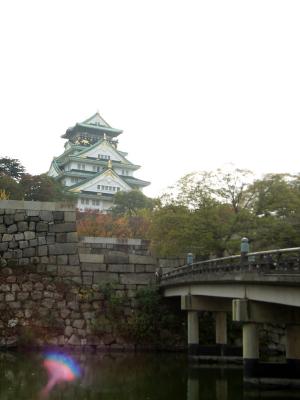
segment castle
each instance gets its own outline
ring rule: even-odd
[[[113,128],[97,113],[81,123],[77,123],[74,127],[69,128],[61,138],[68,139],[64,146],[65,150],[60,156],[54,158],[48,171],[48,175],[58,179],[63,185],[67,186],[69,191],[77,195],[77,207],[80,211],[93,210],[104,212],[110,210],[113,204],[113,195],[119,191],[129,191],[135,189],[141,189],[151,183],[138,179],[133,176],[134,172],[141,167],[132,163],[127,158],[127,153],[123,152],[118,149],[118,142],[117,137],[124,131]]]

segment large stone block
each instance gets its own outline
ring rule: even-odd
[[[128,254],[122,252],[114,251],[110,251],[109,253],[105,254],[105,261],[106,263],[115,264],[126,264],[129,262],[129,258]]]
[[[24,221],[25,219],[25,212],[17,212],[14,216],[14,221],[17,222]]]
[[[49,229],[50,227],[49,231],[54,233],[65,232],[75,232],[76,230],[76,224],[73,222],[67,222],[65,223],[59,223],[51,225],[50,225]]]
[[[59,243],[66,243],[67,241],[67,233],[57,233],[56,236],[56,242]]]
[[[26,232],[24,231],[28,230],[28,223],[26,221],[22,221],[17,223],[18,231],[19,232]]]
[[[65,241],[72,243],[77,243],[78,241],[78,236],[77,232],[70,232],[68,233],[67,234],[67,240]]]
[[[156,265],[156,259],[150,256],[144,256],[140,255],[130,254],[129,257],[129,263],[136,264],[152,264]]]
[[[126,273],[131,273],[135,272],[134,269],[134,265],[132,264],[112,264],[108,265],[108,270],[109,272]]]
[[[145,273],[130,273],[126,274],[120,274],[120,283],[123,284],[131,284],[144,285],[148,284],[152,281],[153,281],[154,276],[153,274]]]
[[[17,241],[24,240],[24,234],[22,233],[18,233],[14,235],[15,240]]]
[[[0,243],[0,251],[6,251],[8,248],[8,242],[3,242],[5,243]]]
[[[43,256],[47,256],[48,252],[48,246],[46,245],[42,246],[38,246],[37,249],[37,255],[42,257]]]
[[[18,231],[17,226],[16,224],[11,224],[13,225],[8,226],[7,231],[8,234],[16,233]]]
[[[10,225],[14,223],[14,215],[12,214],[10,215],[5,215],[4,218],[4,222],[6,225]]]
[[[67,265],[68,263],[68,256],[66,255],[58,255],[57,258],[57,263],[61,265]]]
[[[11,234],[3,234],[2,241],[3,242],[8,242],[13,240],[13,235]]]
[[[79,256],[80,262],[85,263],[97,263],[101,264],[104,263],[104,255],[92,254],[84,254],[80,253]]]
[[[67,277],[76,276],[80,276],[81,270],[80,272],[80,267],[78,266],[60,265],[62,266],[58,266],[58,270],[57,271],[59,276],[69,276]]]
[[[25,240],[30,240],[34,239],[36,235],[35,232],[28,231],[24,231],[24,236]]]
[[[5,233],[6,233],[7,230],[5,225],[4,224],[0,224],[0,234]]]
[[[48,232],[49,228],[49,224],[45,222],[38,222],[36,225],[36,231],[39,232]],[[50,227],[52,226],[54,225],[50,225]]]
[[[19,244],[20,249],[23,249],[28,247],[29,245],[28,241],[26,240],[24,241],[20,241]]]
[[[41,211],[40,210],[39,215],[41,219],[41,220],[46,221],[48,222],[53,221],[53,212],[49,211]]]
[[[82,263],[81,268],[82,266],[82,271],[89,272],[106,272],[106,264],[96,263]]]
[[[76,212],[74,211],[65,211],[64,214],[64,221],[67,222],[76,222]]]
[[[63,221],[64,219],[64,212],[62,211],[54,211],[53,214],[54,221]]]
[[[79,265],[79,257],[76,253],[75,255],[69,255],[69,264],[72,265]]]
[[[50,244],[49,247],[49,255],[61,255],[76,254],[77,252],[77,245],[72,243],[57,243],[55,244]]]
[[[25,248],[23,251],[23,256],[26,257],[34,257],[36,254],[36,249],[34,248]]]
[[[99,272],[95,272],[93,278],[93,284],[113,283],[119,283],[119,276],[117,273]]]

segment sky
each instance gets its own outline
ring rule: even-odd
[[[193,171],[212,170],[233,163],[236,167],[250,169],[259,175],[270,172],[300,172],[300,112],[300,1],[296,1],[166,0],[12,0],[0,2],[0,127],[1,148],[0,155],[19,159],[30,174],[39,174],[47,171],[53,157],[62,154],[64,141],[60,136],[71,126],[88,118],[98,111],[109,124],[124,131],[120,138],[119,150],[128,152],[128,160],[142,167],[134,176],[152,182],[144,191],[148,196],[157,196],[182,176]]]

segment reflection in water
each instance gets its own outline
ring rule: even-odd
[[[73,356],[81,371],[81,376],[70,384],[55,385],[49,394],[49,400],[204,400],[235,400],[250,399],[255,400],[266,396],[260,392],[243,393],[242,368],[230,369],[195,367],[189,366],[185,355],[169,354],[170,355],[150,354],[137,355],[131,354],[103,354],[89,355],[81,353]],[[37,400],[41,390],[47,382],[47,372],[41,367],[43,360],[42,354],[0,353],[0,400]],[[287,400],[292,397],[286,395],[280,398]]]
[[[58,353],[48,353],[45,357],[43,364],[48,373],[48,382],[41,392],[41,397],[47,396],[54,386],[59,383],[65,382],[69,382],[73,381],[80,376],[80,370],[75,361],[71,357],[64,354]]]

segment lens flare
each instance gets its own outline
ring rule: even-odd
[[[48,383],[44,388],[41,393],[42,396],[47,396],[53,387],[57,384],[63,382],[69,382],[73,381],[80,376],[80,369],[73,359],[69,356],[63,354],[57,353],[50,353],[45,355],[45,360],[44,358],[43,365],[48,373]]]

